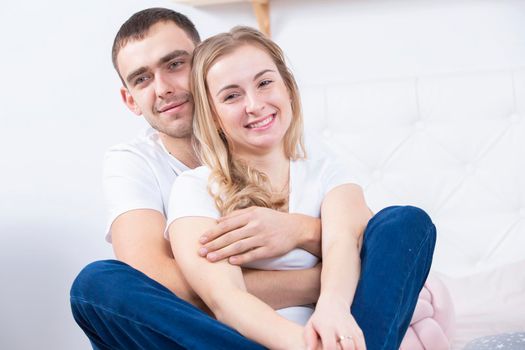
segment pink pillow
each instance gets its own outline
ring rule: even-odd
[[[419,296],[414,313],[409,327],[400,347],[400,350],[449,350],[454,329],[454,308],[452,300],[447,288],[437,276],[431,273],[428,278]]]

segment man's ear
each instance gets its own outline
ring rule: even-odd
[[[120,89],[121,97],[123,101],[130,110],[131,111],[138,116],[142,115],[142,112],[140,108],[136,103],[133,97],[130,93],[128,89],[126,87],[122,86]]]

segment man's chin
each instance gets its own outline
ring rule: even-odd
[[[192,128],[191,124],[189,125],[183,125],[173,126],[160,129],[162,130],[156,129],[160,132],[172,138],[182,139],[183,138],[188,138],[192,136]]]

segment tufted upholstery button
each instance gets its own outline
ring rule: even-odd
[[[332,136],[332,132],[328,129],[324,129],[326,130],[323,130],[322,135],[327,138],[331,137]]]
[[[512,114],[511,114],[509,119],[511,123],[518,123],[520,120],[521,119],[519,114],[515,113],[514,113]]]

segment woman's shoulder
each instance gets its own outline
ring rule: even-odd
[[[211,172],[210,168],[204,165],[192,169],[184,171],[180,176],[179,174],[179,178],[188,179],[192,178],[193,179],[203,179],[207,180]]]
[[[199,166],[199,167],[185,171],[177,177],[174,183],[174,187],[176,187],[179,189],[182,187],[206,186],[208,181],[209,176],[212,171],[206,166]]]
[[[321,172],[326,169],[335,166],[340,162],[337,160],[327,156],[328,157],[311,157],[299,159],[292,161],[293,167],[300,168],[305,170],[314,171],[317,173]]]

